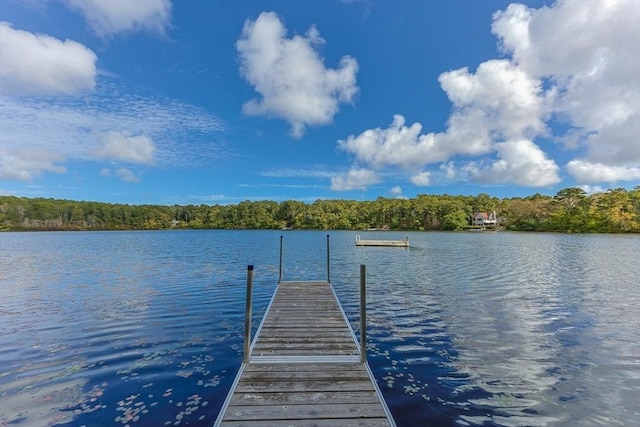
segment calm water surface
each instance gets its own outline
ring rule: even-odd
[[[399,426],[640,426],[640,238],[636,236],[490,233],[409,233],[412,248],[358,248],[353,244],[357,232],[331,232],[331,280],[356,332],[359,320],[358,298],[359,264],[367,264],[369,336],[369,362]],[[246,264],[255,264],[254,326],[259,322],[278,280],[279,235],[285,235],[284,280],[326,279],[326,232],[285,231],[168,231],[152,232],[0,233],[0,426],[115,426],[212,425],[241,363]],[[406,234],[361,232],[361,238],[403,238]]]

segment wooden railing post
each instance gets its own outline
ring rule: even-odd
[[[247,270],[247,287],[246,302],[245,319],[244,342],[244,363],[248,363],[250,358],[251,329],[252,307],[252,294],[254,266],[252,265],[248,265]]]
[[[360,267],[360,342],[361,358],[361,362],[365,363],[367,359],[366,352],[366,333],[367,329],[366,310],[366,268],[364,264],[361,264]]]
[[[280,251],[279,270],[279,278],[278,282],[280,282],[282,281],[283,259],[283,237],[281,234],[280,239]]]
[[[327,234],[327,278],[327,282],[331,283],[330,282],[330,236],[331,235]]]

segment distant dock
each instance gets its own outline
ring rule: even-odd
[[[356,246],[375,246],[398,247],[405,247],[405,248],[409,247],[409,240],[407,236],[402,240],[386,240],[382,239],[372,240],[366,240],[362,239],[357,234],[355,242]]]
[[[366,360],[366,306],[364,266],[361,266],[361,339],[359,343],[329,281],[280,281],[255,336],[249,347],[253,267],[249,266],[247,284],[247,315],[245,325],[245,341],[244,360],[214,426],[261,426],[396,426]]]

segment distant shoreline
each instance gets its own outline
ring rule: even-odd
[[[640,186],[628,191],[621,188],[589,195],[579,188],[561,189],[555,197],[537,194],[524,198],[499,199],[485,194],[474,196],[420,195],[412,199],[380,198],[371,201],[337,200],[317,200],[311,204],[298,201],[245,201],[232,205],[133,205],[53,199],[0,196],[0,231],[92,231],[196,229],[305,230],[439,231],[494,230],[577,233],[640,233]],[[473,222],[487,213],[492,213],[491,224],[483,226],[473,226]]]

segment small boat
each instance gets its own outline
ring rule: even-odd
[[[358,234],[356,237],[356,246],[372,246],[395,247],[409,247],[409,240],[407,236],[402,240],[362,240]]]

